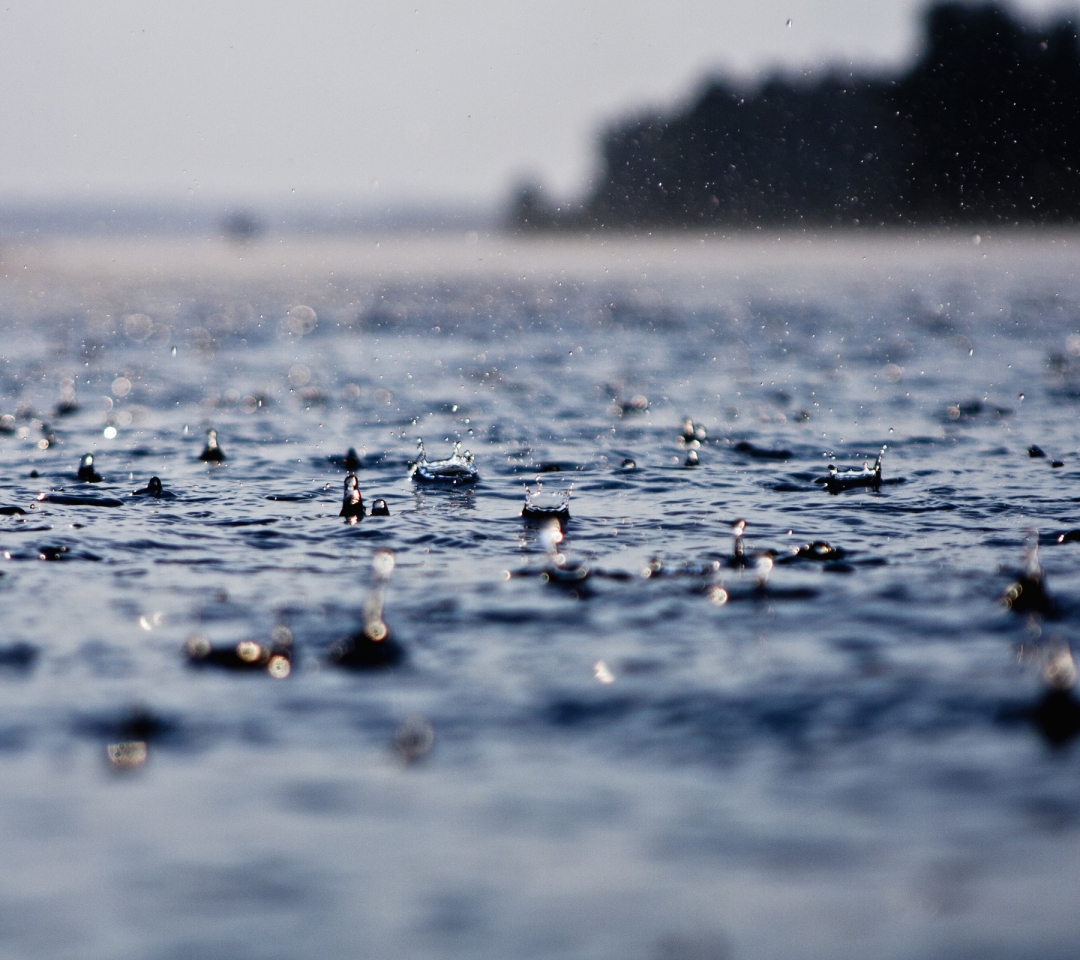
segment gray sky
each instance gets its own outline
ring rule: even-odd
[[[788,69],[819,68],[824,64],[897,65],[913,55],[921,3],[914,0],[610,0],[522,3],[511,0],[414,0],[410,2],[238,0],[138,0],[25,0],[0,9],[0,197],[10,200],[67,196],[258,201],[275,200],[374,202],[498,200],[521,175],[531,175],[561,194],[579,193],[592,174],[597,133],[604,123],[641,107],[669,106],[690,96],[707,72],[750,76],[781,65]],[[1058,0],[1026,0],[1020,8],[1038,13],[1073,7]]]

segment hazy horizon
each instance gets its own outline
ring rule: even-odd
[[[705,78],[719,74],[752,79],[776,70],[895,69],[916,54],[921,1],[773,0],[752,6],[682,2],[660,9],[644,3],[598,3],[583,11],[562,2],[526,12],[478,1],[449,5],[421,3],[402,9],[324,2],[305,6],[302,13],[286,4],[238,4],[221,11],[207,3],[141,5],[117,1],[88,8],[67,1],[0,12],[0,79],[9,95],[0,102],[0,204],[193,204],[306,210],[336,205],[368,210],[430,206],[494,212],[523,177],[539,181],[556,196],[582,196],[595,169],[597,137],[605,127],[630,113],[669,107],[692,97]],[[1077,8],[1075,3],[1030,0],[1007,5],[1039,19]]]

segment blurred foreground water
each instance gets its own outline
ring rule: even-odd
[[[0,954],[15,958],[631,958],[635,959],[1071,957],[1080,927],[1080,756],[1068,737],[1039,728],[1044,652],[1078,640],[1080,544],[1058,536],[1080,525],[1080,239],[1071,234],[893,235],[504,239],[464,237],[288,242],[63,241],[0,248],[0,509],[0,567]],[[405,662],[367,673],[333,666],[334,651],[369,620],[376,559],[393,551],[383,614]],[[1035,527],[1055,618],[1020,614],[997,602],[1022,565],[1025,536]],[[448,457],[456,440],[473,455],[479,483],[444,487],[408,478],[421,436],[429,459]],[[289,665],[276,672],[190,666],[184,644],[203,648],[287,649]],[[519,516],[538,474],[549,499],[573,485],[563,541]],[[872,462],[884,443],[883,486],[831,494],[814,478]],[[365,502],[385,498],[390,517],[339,518],[349,447]],[[124,501],[115,507],[36,500],[40,493]],[[793,556],[813,540],[838,548],[828,563]],[[735,520],[745,519],[745,567],[730,562]],[[209,427],[217,430],[225,462],[199,461]],[[129,496],[156,475],[174,499]],[[90,452],[101,483],[76,481],[80,456]]]

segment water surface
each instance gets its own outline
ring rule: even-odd
[[[0,943],[6,956],[34,958],[444,957],[449,958],[1066,957],[1076,936],[1080,776],[1073,747],[1051,748],[1027,715],[1043,691],[1033,647],[1077,633],[1077,544],[1053,541],[1079,523],[1080,285],[1073,234],[902,234],[540,239],[465,236],[265,242],[247,247],[161,240],[9,243],[0,256],[0,503],[27,513],[0,517],[0,859]],[[376,551],[395,554],[384,618],[408,654],[403,666],[364,674],[327,666],[333,645],[363,626]],[[562,551],[595,571],[581,590],[544,582],[542,534],[520,519],[525,487],[543,470],[547,485],[574,484]],[[277,630],[295,637],[289,676],[190,668],[182,650],[193,633],[224,647]],[[1012,578],[1028,528],[1040,529],[1047,586],[1064,604],[1060,619],[1042,624],[994,602]],[[419,436],[434,460],[459,441],[474,454],[481,482],[446,490],[407,478]],[[814,479],[874,458],[885,443],[884,476],[907,482],[831,496]],[[384,497],[392,515],[349,524],[338,516],[349,447],[366,503]],[[755,590],[755,571],[725,567],[740,517],[748,549],[778,552],[766,591]],[[393,745],[403,723],[431,724],[433,749],[410,764]],[[778,562],[814,539],[845,550],[840,564]],[[125,772],[109,762],[109,744],[146,742],[147,762]],[[36,501],[48,492],[125,500],[120,508]],[[680,437],[685,416],[707,430],[693,467]],[[212,426],[228,459],[219,465],[198,460]],[[130,498],[156,474],[176,499]],[[104,481],[80,485],[74,471],[89,451]]]

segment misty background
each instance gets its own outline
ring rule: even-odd
[[[761,2],[626,2],[524,4],[416,2],[406,5],[337,2],[216,4],[197,0],[146,5],[132,2],[13,4],[0,10],[0,233],[23,233],[60,214],[92,226],[137,211],[155,210],[151,221],[217,218],[253,213],[273,220],[426,223],[494,220],[519,181],[541,182],[551,197],[583,196],[598,171],[597,143],[604,128],[642,109],[670,110],[693,98],[707,78],[719,76],[748,82],[776,71],[797,75],[840,69],[893,71],[916,58],[924,3],[911,0],[769,0]],[[1025,0],[1008,8],[1034,22],[1075,11],[1075,5],[1047,0]]]

